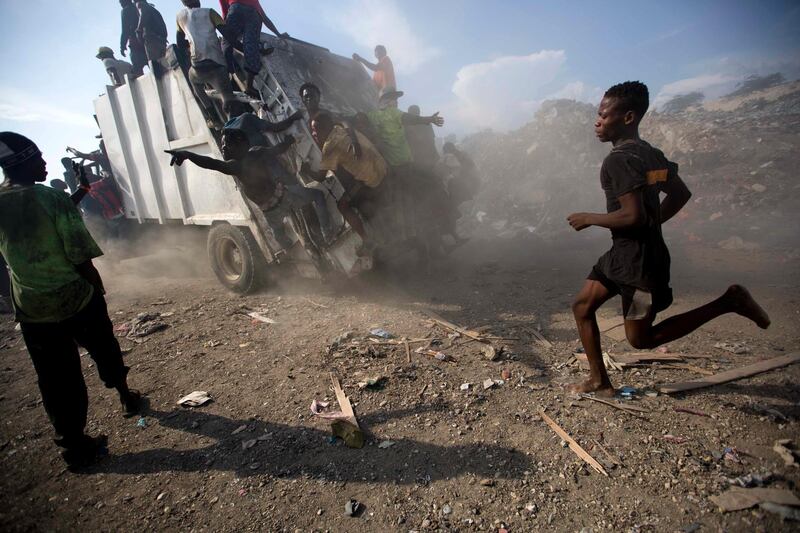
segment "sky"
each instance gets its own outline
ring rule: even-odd
[[[638,79],[649,85],[653,105],[662,105],[673,96],[701,90],[709,99],[728,93],[746,76],[782,72],[792,81],[800,76],[800,1],[682,0],[611,3],[586,0],[433,0],[260,0],[279,30],[349,57],[354,51],[369,58],[376,43],[385,45],[396,67],[399,89],[406,91],[400,107],[418,103],[425,115],[439,110],[447,122],[441,134],[455,133],[461,135],[485,129],[508,131],[528,123],[542,102],[551,98],[570,98],[597,104],[605,89],[621,80]],[[61,173],[59,161],[68,145],[88,152],[96,147],[93,100],[105,90],[108,79],[100,61],[94,57],[99,46],[119,47],[120,8],[117,0],[0,0],[0,130],[16,131],[32,138],[44,152],[52,178]],[[182,6],[180,0],[150,0],[164,16],[174,42],[174,16]],[[202,0],[203,6],[219,9],[218,0]]]

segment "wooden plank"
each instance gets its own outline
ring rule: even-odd
[[[411,364],[411,353],[409,343],[410,342],[406,340],[404,343],[405,351],[406,353],[407,363]]]
[[[539,409],[539,414],[542,418],[561,439],[568,443],[571,450],[594,469],[596,471],[608,477],[608,474],[600,463],[599,463],[573,439],[554,421],[550,417],[546,415],[542,409]]]
[[[539,343],[548,348],[552,348],[554,346],[553,345],[542,333],[535,329],[531,329],[532,332],[539,342]]]
[[[445,328],[454,331],[479,342],[488,344],[491,343],[480,334],[474,331],[468,330],[446,320],[435,312],[428,310],[424,310],[423,313],[436,323]]]
[[[794,353],[762,361],[736,369],[727,371],[702,379],[678,383],[664,385],[659,388],[660,393],[669,394],[713,386],[748,377],[800,362],[800,353]]]
[[[332,372],[330,375],[334,392],[343,414],[348,417],[348,421],[354,425],[357,429],[359,426],[352,405],[344,392],[338,379]]]

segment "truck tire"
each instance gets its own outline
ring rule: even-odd
[[[266,264],[254,239],[247,229],[238,227],[228,224],[221,224],[213,227],[208,235],[207,248],[212,269],[219,280],[225,287],[239,294],[248,294],[257,290],[262,280],[266,279],[264,272]]]

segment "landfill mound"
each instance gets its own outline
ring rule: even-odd
[[[689,107],[677,113],[649,112],[642,124],[642,137],[665,152],[666,156],[679,164],[681,175],[693,192],[691,202],[670,225],[673,238],[708,243],[727,249],[750,251],[758,249],[781,250],[795,254],[799,236],[794,224],[800,201],[797,171],[800,161],[800,82],[791,82],[748,94],[732,96]],[[571,230],[564,220],[569,213],[579,211],[602,211],[605,204],[599,181],[600,165],[610,146],[597,141],[594,134],[595,106],[570,100],[555,100],[544,102],[532,121],[518,130],[507,133],[485,131],[467,137],[462,144],[474,158],[485,183],[466,225],[475,232],[511,237],[526,232],[545,239],[556,238]]]

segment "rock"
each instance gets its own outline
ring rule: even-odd
[[[452,513],[452,509],[450,505],[446,504],[442,507],[442,514],[444,515],[448,515]]]

